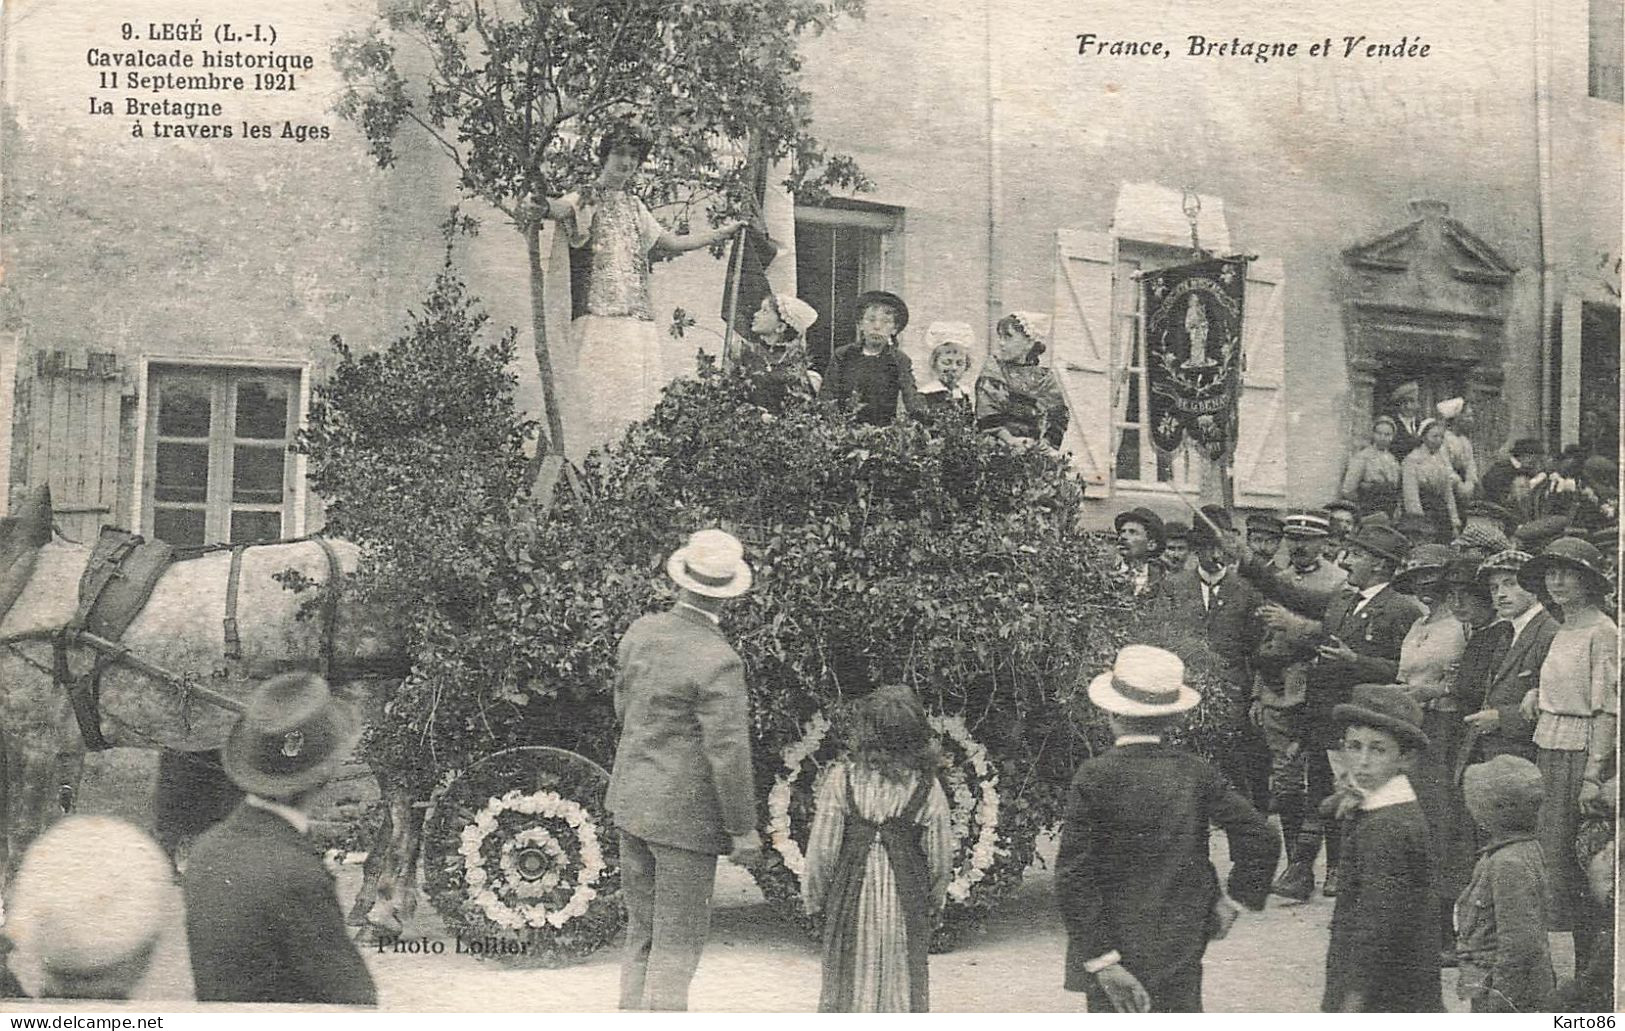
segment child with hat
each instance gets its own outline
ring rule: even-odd
[[[1470,881],[1454,905],[1459,965],[1457,995],[1469,1001],[1472,1012],[1518,1013],[1544,1009],[1555,982],[1546,932],[1548,884],[1545,866],[1535,830],[1543,793],[1541,774],[1530,761],[1508,754],[1466,768],[1462,781],[1466,805],[1486,837]]]
[[[742,368],[761,377],[764,381],[758,391],[757,403],[769,408],[781,407],[784,394],[792,393],[810,397],[816,394],[821,378],[809,368],[805,340],[807,331],[817,320],[817,311],[811,306],[790,293],[765,295],[749,326],[756,338],[754,342],[742,340],[740,363]]]
[[[915,415],[922,411],[911,361],[898,345],[897,336],[909,323],[909,310],[901,298],[887,291],[867,291],[856,299],[858,341],[836,351],[820,390],[820,396],[841,405],[856,403],[853,409],[859,423],[874,426],[889,426],[897,417],[899,402],[908,414]]]
[[[1262,910],[1281,846],[1265,820],[1211,765],[1164,742],[1163,735],[1201,699],[1184,681],[1184,664],[1174,653],[1141,644],[1121,648],[1112,669],[1092,679],[1087,690],[1089,701],[1109,714],[1116,746],[1081,765],[1073,781],[1056,868],[1057,892],[1068,935],[1065,989],[1086,992],[1091,1012],[1200,1012],[1202,961],[1208,941],[1226,935],[1237,911],[1222,891],[1208,854],[1211,825],[1226,831],[1232,863],[1227,897],[1253,910]]]
[[[1041,362],[1050,328],[1050,316],[1016,311],[1000,319],[996,325],[993,353],[982,367],[975,386],[975,407],[977,426],[1011,444],[1032,440],[1059,449],[1069,424],[1069,409],[1054,370]]]
[[[925,412],[934,419],[963,418],[968,422],[974,410],[974,398],[966,383],[972,362],[970,346],[972,334],[968,324],[953,322],[936,322],[927,329],[926,345],[929,350],[929,370],[934,378],[932,383],[920,389],[919,396]]]
[[[1322,1009],[1328,1012],[1442,1012],[1439,924],[1431,915],[1437,912],[1433,855],[1426,823],[1407,774],[1427,743],[1420,704],[1398,685],[1364,684],[1356,686],[1349,701],[1333,708],[1333,719],[1342,727],[1343,793],[1349,815],[1343,830],[1339,883],[1331,925]]]

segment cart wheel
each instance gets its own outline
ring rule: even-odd
[[[560,966],[578,962],[612,940],[624,924],[616,840],[604,802],[609,777],[601,767],[578,754],[550,747],[520,747],[490,755],[456,776],[441,792],[427,818],[424,833],[424,876],[430,899],[458,940],[458,950],[517,966]]]

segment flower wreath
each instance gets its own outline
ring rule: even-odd
[[[942,763],[939,774],[949,801],[951,834],[956,847],[953,872],[947,891],[951,903],[968,904],[974,887],[985,879],[997,858],[1007,853],[998,844],[999,795],[997,789],[998,778],[985,747],[974,739],[961,716],[932,715],[927,718],[942,747]],[[769,842],[793,877],[798,895],[806,872],[806,858],[792,831],[791,805],[798,781],[803,777],[808,763],[824,747],[831,723],[822,713],[817,713],[803,726],[803,734],[782,752],[783,766],[767,796]]]
[[[490,955],[509,965],[552,966],[575,962],[613,940],[626,919],[620,897],[617,841],[605,833],[609,818],[602,802],[608,774],[581,756],[541,745],[499,751],[457,774],[436,797],[424,832],[424,875],[427,892],[450,932],[472,940],[496,938],[505,948]]]
[[[594,820],[584,807],[550,790],[524,794],[516,790],[491,800],[462,831],[458,850],[464,861],[464,877],[472,901],[498,926],[514,930],[547,926],[557,929],[586,912],[597,892],[594,886],[605,868]],[[506,838],[498,851],[498,872],[489,871],[486,845],[499,826],[499,819],[505,812],[542,817],[546,823],[531,824]],[[571,862],[566,850],[555,835],[560,821],[572,831],[579,849],[580,871],[573,884],[564,879]],[[563,906],[551,906],[545,901],[564,889],[573,889]],[[517,899],[543,900],[526,903]]]

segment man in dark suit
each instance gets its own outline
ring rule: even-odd
[[[195,843],[184,877],[188,942],[197,998],[201,1001],[376,1005],[374,983],[346,930],[332,877],[308,836],[309,806],[353,747],[360,725],[344,701],[334,697],[321,677],[307,673],[288,673],[270,679],[259,689],[232,732],[222,755],[226,774],[247,794],[242,804]]]
[[[622,728],[606,802],[620,832],[621,873],[628,914],[626,952],[622,967],[620,1008],[631,1010],[686,1010],[690,984],[707,939],[717,856],[724,854],[743,864],[759,856],[749,738],[749,711],[742,661],[721,635],[718,615],[722,602],[747,592],[753,578],[739,541],[722,530],[701,530],[669,558],[666,572],[681,590],[673,609],[640,617],[621,638],[614,703]]]
[[[1156,513],[1145,507],[1137,507],[1118,514],[1114,520],[1123,572],[1130,578],[1134,596],[1141,599],[1154,599],[1166,604],[1167,596],[1162,584],[1167,571],[1160,559],[1166,544],[1165,524]]]
[[[1089,701],[1111,715],[1115,748],[1082,764],[1073,780],[1056,867],[1057,895],[1068,934],[1065,988],[1087,993],[1092,1012],[1199,1012],[1202,1008],[1202,961],[1208,940],[1225,937],[1240,905],[1261,911],[1281,846],[1264,817],[1199,757],[1162,743],[1162,734],[1201,699],[1184,681],[1184,663],[1170,651],[1132,644],[1119,652],[1113,668],[1090,681]],[[1212,825],[1227,832],[1231,862],[1227,899],[1210,859],[1209,836]]]
[[[1485,761],[1506,753],[1533,761],[1537,750],[1533,742],[1534,722],[1525,716],[1520,705],[1528,692],[1539,688],[1541,668],[1559,625],[1530,592],[1518,583],[1518,572],[1531,556],[1521,551],[1502,551],[1481,564],[1477,577],[1488,586],[1497,616],[1512,627],[1513,636],[1505,654],[1490,679],[1480,709],[1464,717],[1469,730],[1460,754],[1459,766]]]
[[[1424,612],[1412,598],[1394,591],[1388,581],[1411,547],[1408,539],[1388,526],[1367,524],[1351,540],[1342,562],[1350,590],[1336,592],[1328,602],[1323,594],[1301,588],[1279,571],[1256,561],[1242,561],[1241,571],[1267,596],[1319,623],[1307,631],[1320,640],[1308,679],[1305,718],[1309,766],[1306,819],[1283,879],[1302,876],[1302,867],[1312,867],[1322,836],[1327,846],[1327,873],[1323,894],[1335,895],[1340,843],[1337,827],[1319,818],[1318,805],[1336,789],[1327,752],[1339,746],[1338,728],[1332,718],[1332,708],[1347,701],[1356,683],[1393,683],[1397,677],[1399,650],[1407,631]]]
[[[1262,638],[1262,627],[1253,615],[1263,600],[1255,588],[1236,573],[1233,565],[1228,563],[1217,533],[1231,529],[1229,514],[1217,506],[1205,506],[1188,536],[1197,559],[1193,569],[1163,579],[1173,618],[1184,625],[1201,628],[1209,648],[1232,687],[1231,697],[1244,702],[1252,696],[1253,660]],[[1233,746],[1226,750],[1222,771],[1255,806],[1264,810],[1269,804],[1269,755],[1257,726],[1249,722],[1244,704],[1235,711]]]

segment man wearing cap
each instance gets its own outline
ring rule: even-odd
[[[1163,582],[1165,568],[1158,559],[1165,549],[1166,542],[1165,527],[1160,517],[1148,508],[1137,507],[1118,514],[1113,521],[1118,535],[1118,548],[1122,564],[1121,571],[1131,579],[1135,598],[1147,598],[1164,595]]]
[[[1202,961],[1208,941],[1226,935],[1240,905],[1262,911],[1281,846],[1265,819],[1204,760],[1163,742],[1164,734],[1201,699],[1184,681],[1184,664],[1174,653],[1142,644],[1121,648],[1112,669],[1090,680],[1088,700],[1109,715],[1116,744],[1109,752],[1084,762],[1073,779],[1056,866],[1056,889],[1068,936],[1065,989],[1087,992],[1090,1012],[1201,1012]],[[1225,896],[1210,858],[1210,828],[1214,825],[1226,831],[1231,867]]]
[[[908,325],[909,313],[906,305],[897,295],[884,291],[869,291],[859,296],[856,302],[858,341],[836,351],[820,390],[820,396],[841,405],[852,405],[858,422],[873,426],[887,426],[895,420],[900,402],[909,415],[918,415],[923,411],[911,362],[898,345],[896,337]]]
[[[1317,818],[1317,807],[1334,789],[1331,767],[1326,751],[1337,747],[1337,733],[1331,719],[1331,708],[1346,700],[1355,683],[1390,683],[1397,679],[1399,650],[1405,635],[1424,611],[1414,600],[1392,589],[1390,579],[1411,548],[1409,540],[1388,526],[1367,524],[1353,537],[1342,563],[1350,590],[1338,590],[1328,598],[1321,592],[1306,590],[1263,563],[1249,557],[1239,568],[1266,596],[1316,623],[1299,629],[1319,640],[1308,678],[1305,708],[1308,792],[1306,817],[1297,847],[1291,846],[1285,880],[1301,879],[1314,862],[1324,835],[1328,860],[1325,893],[1335,895],[1340,844],[1336,827]]]
[[[749,710],[742,661],[719,631],[721,603],[746,593],[753,578],[739,541],[722,529],[699,530],[667,560],[667,573],[680,590],[672,609],[642,616],[627,630],[619,645],[614,705],[622,726],[606,802],[620,832],[621,877],[629,916],[619,1004],[623,1010],[686,1010],[691,982],[707,939],[717,856],[724,854],[743,864],[759,857],[749,738]]]
[[[1278,568],[1285,568],[1280,553],[1283,538],[1284,524],[1281,519],[1271,513],[1254,513],[1248,515],[1245,522],[1246,528],[1246,541],[1249,552],[1255,557],[1263,561],[1274,564]]]
[[[1396,387],[1390,395],[1390,417],[1394,420],[1396,429],[1389,451],[1401,462],[1421,443],[1420,432],[1420,387],[1416,381],[1407,381]]]
[[[347,933],[332,877],[308,836],[311,805],[355,744],[361,727],[346,702],[334,696],[321,676],[296,671],[271,678],[260,687],[231,733],[222,754],[225,772],[246,794],[243,803],[224,821],[205,833],[194,846],[184,876],[187,932],[198,1001],[375,1005],[376,995],[372,978]]]
[[[1314,622],[1273,603],[1260,607],[1259,616],[1265,629],[1256,660],[1250,719],[1261,731],[1267,755],[1269,805],[1280,817],[1283,837],[1290,849],[1297,844],[1303,823],[1307,784],[1308,755],[1305,748],[1305,706],[1311,662],[1316,656]],[[1347,581],[1344,570],[1323,558],[1323,542],[1329,534],[1329,521],[1317,513],[1300,511],[1284,520],[1289,567],[1278,579],[1304,595],[1324,599],[1318,603],[1321,610]],[[1302,867],[1289,868],[1275,886],[1275,893],[1302,901],[1313,891],[1313,877]]]

